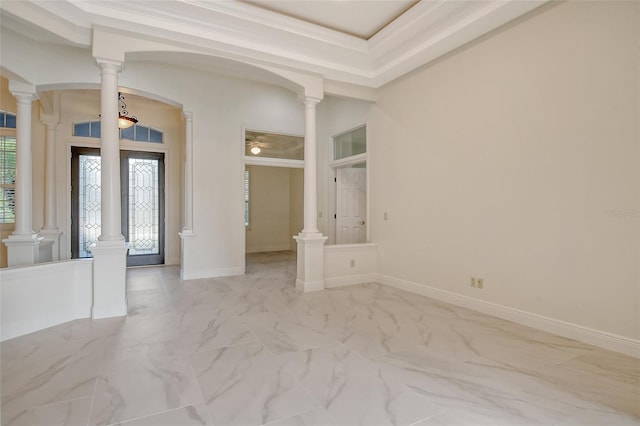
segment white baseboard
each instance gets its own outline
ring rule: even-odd
[[[368,274],[363,274],[357,275],[328,278],[325,279],[325,288],[332,288],[351,285],[368,283],[375,282],[379,282],[379,274],[375,273],[370,273]]]
[[[209,269],[191,272],[181,271],[181,277],[183,280],[187,280],[209,278],[222,277],[240,275],[244,274],[244,269],[241,267],[227,267],[223,268],[219,268]]]
[[[124,304],[112,305],[111,306],[99,305],[98,306],[94,305],[92,308],[92,319],[99,319],[117,317],[127,316],[128,312],[126,301]]]
[[[324,289],[324,283],[322,280],[318,281],[309,281],[305,282],[299,279],[296,279],[296,289],[305,292],[319,291]]]
[[[431,287],[414,282],[383,275],[378,275],[378,281],[383,284],[445,302],[511,321],[558,335],[638,358],[640,358],[640,340],[630,338],[590,328],[560,320],[473,298]]]
[[[253,247],[249,248],[249,247],[246,248],[246,252],[247,254],[254,253],[271,252],[278,251],[289,251],[290,249],[290,244],[288,243],[286,244],[279,245],[263,246]]]
[[[63,314],[59,314],[57,315],[49,315],[41,317],[31,318],[27,320],[18,321],[10,323],[3,323],[1,329],[1,341],[3,341],[31,333],[47,328],[55,326],[76,319]]]

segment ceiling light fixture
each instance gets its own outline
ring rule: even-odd
[[[253,146],[252,146],[250,150],[252,154],[257,155],[261,152],[261,150],[259,146],[255,145]]]
[[[129,128],[130,127],[138,122],[138,120],[134,115],[130,116],[127,110],[124,96],[119,92],[118,95],[119,108],[118,123],[118,127],[121,129]]]

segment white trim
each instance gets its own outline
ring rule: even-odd
[[[288,243],[283,245],[261,246],[254,247],[246,249],[246,253],[258,253],[262,252],[285,251],[290,251],[290,247]]]
[[[325,246],[325,252],[329,251],[338,252],[352,251],[355,249],[362,251],[363,250],[375,251],[379,248],[377,243],[361,243],[359,244],[350,244],[328,245]]]
[[[324,290],[325,286],[325,280],[313,281],[308,281],[306,282],[300,279],[296,279],[296,289],[300,291],[307,292],[319,291]]]
[[[127,303],[126,298],[124,302],[118,306],[106,306],[94,305],[91,310],[92,313],[91,318],[96,319],[119,317],[127,316],[128,312]]]
[[[210,278],[231,276],[242,275],[244,272],[242,267],[224,267],[222,268],[215,268],[209,269],[186,273],[187,274],[183,273],[182,280],[189,280],[206,278]]]
[[[245,165],[260,166],[274,167],[295,168],[304,168],[304,160],[296,160],[284,159],[261,157],[255,157],[243,156],[243,161]]]
[[[359,164],[367,161],[368,153],[367,152],[359,154],[342,158],[343,159],[333,160],[329,163],[330,167],[336,168],[340,168],[345,167],[351,165]],[[332,142],[334,142],[333,137]]]
[[[379,274],[375,273],[365,274],[339,277],[329,278],[325,278],[325,288],[333,288],[352,285],[368,283],[378,282]]]
[[[634,339],[560,320],[473,298],[413,282],[380,274],[379,281],[383,284],[470,309],[558,335],[638,358],[640,358],[640,340]]]

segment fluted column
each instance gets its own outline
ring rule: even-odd
[[[15,227],[13,233],[4,242],[8,248],[8,266],[30,265],[39,262],[39,247],[40,237],[33,231],[32,216],[32,144],[31,137],[32,115],[32,103],[35,99],[35,91],[33,87],[14,89],[14,84],[10,81],[10,90],[17,100],[16,141],[16,164],[15,187]]]
[[[98,59],[97,63],[100,70],[101,82],[101,233],[96,244],[89,248],[93,255],[93,295],[92,318],[101,318],[127,315],[126,282],[126,260],[127,246],[121,231],[120,157],[118,122],[118,85],[117,76],[122,64],[116,61]]]
[[[294,237],[297,242],[297,271],[296,288],[303,291],[315,291],[324,289],[324,244],[327,238],[319,232],[317,224],[317,141],[316,118],[316,107],[320,99],[307,96],[301,100],[305,108],[304,173],[304,227],[298,236]]]

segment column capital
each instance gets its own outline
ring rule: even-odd
[[[37,98],[35,86],[30,84],[18,81],[12,80],[9,83],[9,90],[12,94],[19,101],[32,101]]]
[[[104,72],[113,70],[114,73],[120,73],[124,68],[124,63],[120,61],[113,60],[101,58],[97,57],[96,62],[97,66]]]
[[[17,103],[31,103],[36,100],[37,97],[36,97],[35,93],[32,93],[20,91],[11,91],[12,95],[16,98]]]
[[[56,130],[59,124],[59,121],[54,118],[46,117],[41,117],[40,121],[45,125],[48,130]]]
[[[298,99],[298,101],[306,106],[316,105],[322,101],[322,100],[323,99],[309,96],[303,96]]]

